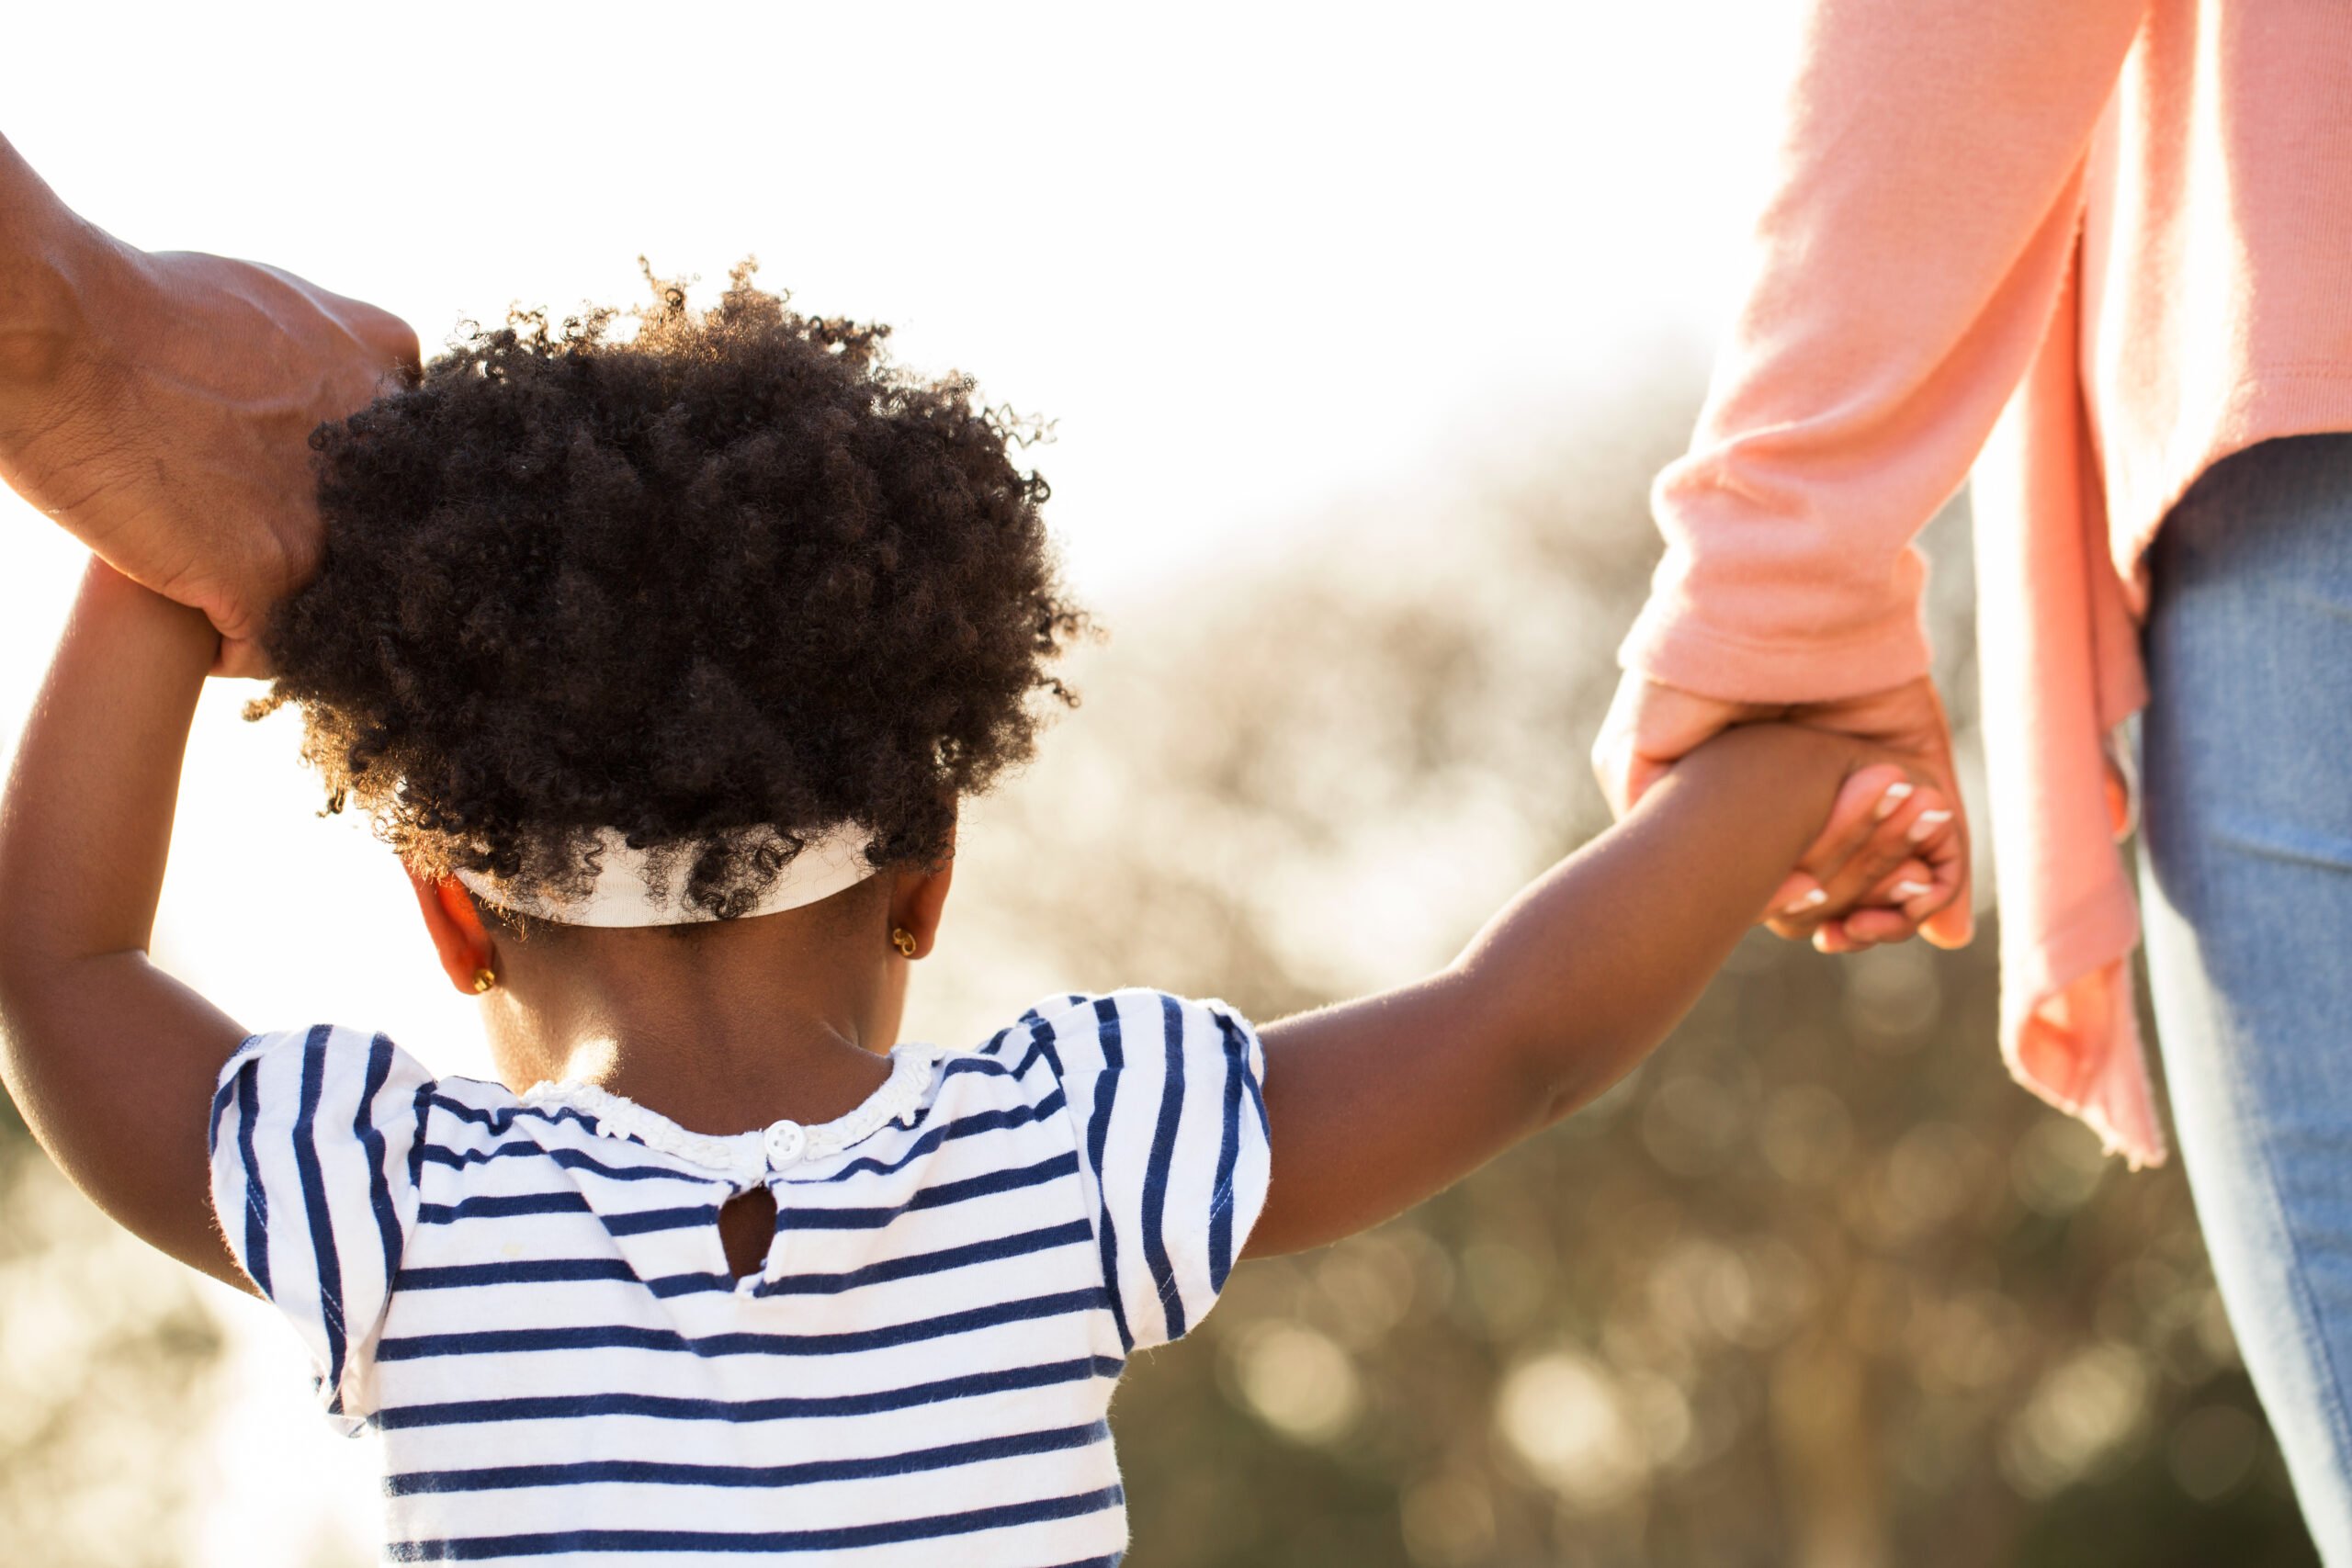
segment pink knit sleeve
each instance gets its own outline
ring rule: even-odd
[[[1929,668],[1919,604],[1925,567],[1912,539],[1959,486],[2042,337],[2075,240],[2084,155],[2140,21],[2145,0],[1815,0],[1788,99],[1775,182],[1755,227],[1753,267],[1689,451],[1658,476],[1652,502],[1668,547],[1648,603],[1619,652],[1625,667],[1707,696],[1765,702],[1823,701],[1899,684]]]

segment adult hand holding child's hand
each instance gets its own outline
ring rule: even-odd
[[[1760,917],[1775,933],[1834,953],[1924,935],[1938,946],[1962,946],[1972,936],[1967,828],[1959,805],[1947,719],[1932,682],[1924,678],[1886,691],[1836,702],[1792,705],[1743,704],[1700,696],[1627,671],[1594,746],[1594,764],[1612,811],[1621,818],[1672,765],[1712,736],[1738,724],[1779,718],[1866,739],[1912,766],[1931,786],[1915,790],[1894,767],[1863,769],[1848,780],[1825,827]]]
[[[364,406],[389,382],[414,375],[420,355],[415,333],[395,316],[266,265],[195,253],[146,254],[120,243],[69,212],[3,140],[0,143],[0,479],[61,523],[125,576],[206,614],[222,637],[214,674],[257,676],[268,672],[257,641],[271,606],[315,567],[320,533],[307,437],[316,426]]]

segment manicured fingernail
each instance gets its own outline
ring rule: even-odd
[[[1874,813],[1874,819],[1883,820],[1891,816],[1914,792],[1914,786],[1908,783],[1897,782],[1888,787],[1880,799]]]
[[[1827,896],[1825,890],[1816,886],[1809,891],[1802,897],[1787,907],[1787,913],[1798,913],[1816,908],[1826,902]]]
[[[1924,840],[1951,819],[1952,814],[1950,810],[1928,810],[1920,813],[1908,829],[1908,838],[1915,842]]]
[[[1896,885],[1893,890],[1896,898],[1905,901],[1933,890],[1931,886],[1910,879]]]

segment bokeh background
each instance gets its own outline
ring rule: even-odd
[[[1113,633],[1072,661],[1086,704],[1050,732],[1040,762],[972,813],[946,942],[920,977],[912,1030],[968,1040],[1047,991],[1141,983],[1223,996],[1264,1018],[1407,977],[1445,960],[1497,904],[1606,821],[1583,760],[1654,551],[1644,491],[1687,433],[1732,288],[1799,12],[1791,0],[1568,0],[1536,7],[553,6],[51,9],[12,17],[7,135],[71,203],[133,243],[259,256],[402,312],[428,342],[523,302],[633,299],[637,258],[713,279],[750,252],[807,309],[893,321],[901,360],[977,373],[989,398],[1059,422],[1039,451],[1071,582]],[[2177,1169],[2131,1176],[2006,1080],[1996,1057],[1991,932],[1957,954],[1915,946],[1838,961],[1754,936],[1670,1043],[1603,1101],[1402,1220],[1317,1255],[1244,1267],[1200,1332],[1135,1368],[1114,1407],[1141,1568],[2301,1564],[2314,1562],[2233,1348]],[[317,1423],[299,1356],[264,1305],[186,1273],[107,1225],[0,1112],[0,1506],[12,1562],[332,1568],[370,1559],[374,1456]],[[469,1003],[439,984],[395,866],[351,824],[318,818],[289,716],[247,727],[227,685],[209,694],[192,744],[157,953],[255,1028],[331,1019],[384,1028],[445,1072],[487,1071]],[[13,736],[64,610],[79,552],[22,504],[0,495],[0,724]],[[1965,499],[1929,529],[1941,670],[1973,751]]]

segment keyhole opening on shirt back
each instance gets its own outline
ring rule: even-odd
[[[774,1234],[776,1208],[773,1194],[763,1185],[733,1197],[722,1206],[719,1216],[720,1238],[729,1271],[738,1279],[757,1275],[763,1270]]]

